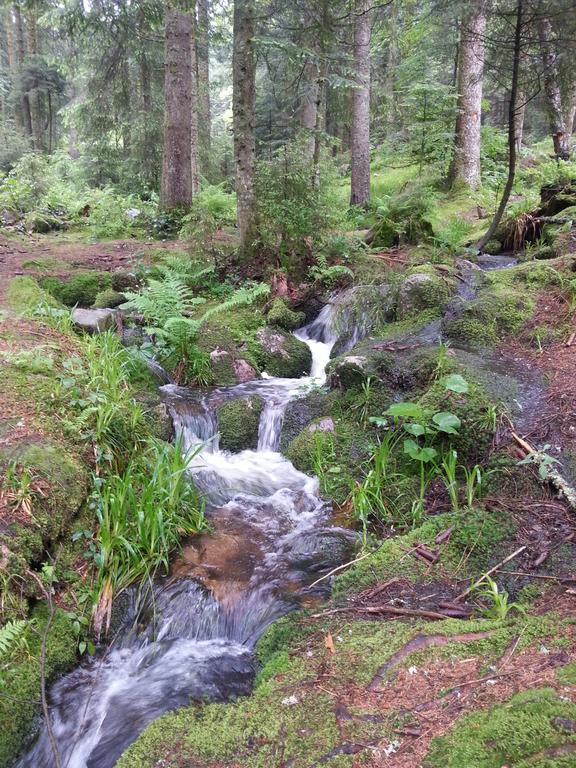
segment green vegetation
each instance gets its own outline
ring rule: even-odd
[[[472,762],[479,768],[499,768],[508,762],[519,768],[531,766],[561,768],[569,766],[573,760],[574,748],[562,748],[576,744],[576,738],[568,724],[574,721],[576,708],[574,704],[558,696],[552,688],[537,688],[514,695],[508,702],[484,711],[465,716],[451,733],[435,741],[424,763],[428,768],[467,768]]]

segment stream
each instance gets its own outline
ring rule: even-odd
[[[148,723],[164,713],[195,700],[225,701],[250,693],[255,672],[254,645],[271,622],[326,590],[326,582],[310,589],[310,585],[350,555],[356,535],[331,522],[331,505],[319,497],[318,481],[296,470],[277,450],[286,405],[325,383],[325,369],[338,336],[334,329],[334,306],[328,303],[315,321],[294,333],[311,348],[313,362],[310,376],[299,379],[264,378],[235,386],[207,391],[191,390],[169,384],[161,388],[184,448],[192,456],[188,469],[205,498],[212,531],[186,542],[169,575],[145,591],[131,590],[123,594],[126,615],[110,646],[56,682],[49,692],[52,734],[59,750],[62,768],[111,768]],[[217,407],[223,400],[257,394],[264,403],[259,425],[258,448],[233,454],[218,449]],[[49,731],[44,724],[35,742],[17,764],[19,768],[48,768],[55,765]],[[349,348],[361,333],[359,329],[347,343]]]
[[[206,502],[211,531],[185,541],[169,575],[145,589],[130,589],[122,595],[124,616],[111,644],[54,684],[49,693],[52,734],[60,752],[62,768],[111,768],[147,725],[162,714],[195,701],[227,701],[250,693],[256,669],[253,646],[272,621],[326,594],[328,582],[315,583],[323,575],[350,558],[357,535],[335,524],[330,503],[320,497],[317,479],[301,473],[278,451],[284,415],[289,404],[325,383],[331,352],[346,353],[373,330],[364,309],[347,311],[354,303],[351,289],[332,298],[314,321],[294,333],[310,347],[313,362],[310,375],[297,379],[263,378],[231,387],[197,390],[166,384],[160,388],[183,447],[190,457],[188,469]],[[519,420],[526,419],[537,407],[543,391],[538,375],[523,363],[502,355],[475,354],[462,349],[453,352],[472,368],[493,396],[500,398],[509,390],[509,406]],[[257,449],[231,453],[219,449],[217,411],[224,401],[256,394],[264,403],[260,418]],[[28,752],[17,762],[17,768],[48,768],[55,765],[49,731],[44,724]],[[440,319],[407,336],[405,348],[437,345],[442,337]],[[462,282],[454,302],[467,302],[477,293],[474,266],[462,261]],[[480,267],[485,270],[510,266],[515,260],[507,257],[486,257]]]

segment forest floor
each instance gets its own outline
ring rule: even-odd
[[[494,572],[523,610],[480,618],[476,602],[458,599],[470,582],[469,553],[458,548],[459,515],[450,516],[445,499],[428,498],[435,513],[416,531],[383,541],[376,552],[336,583],[334,598],[324,606],[315,606],[274,623],[258,649],[262,665],[255,696],[232,704],[190,708],[168,715],[149,727],[119,762],[123,768],[258,766],[390,766],[394,768],[568,768],[576,765],[576,519],[569,507],[527,468],[511,472],[510,481],[488,496],[470,524],[487,550],[481,562],[496,565],[518,549],[519,554]],[[523,438],[540,447],[547,443],[567,455],[576,455],[576,352],[574,311],[562,290],[549,286],[539,292],[536,311],[518,334],[504,337],[495,352],[536,370],[546,385]],[[17,316],[6,304],[6,289],[13,276],[66,278],[84,270],[129,271],[160,243],[125,240],[86,245],[67,235],[0,239],[0,353],[33,352],[37,346],[57,348],[63,356],[74,351],[69,339],[35,320]],[[41,401],[1,385],[0,390],[0,451],[9,454],[17,444],[59,440],[58,424],[47,427]],[[514,464],[523,457],[507,425],[497,433],[497,450]],[[2,530],[28,512],[0,501]],[[554,339],[539,349],[533,345],[534,330],[544,326],[558,330]],[[37,478],[36,495],[52,493],[47,479]],[[449,618],[450,610],[464,605],[463,618]],[[160,247],[185,249],[185,244],[171,242]],[[422,551],[434,554],[434,562],[422,557]],[[409,262],[409,250],[401,258]]]

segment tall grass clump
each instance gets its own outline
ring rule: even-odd
[[[129,352],[123,347],[115,334],[110,331],[94,336],[85,336],[82,348],[82,356],[75,355],[63,362],[65,374],[61,379],[62,395],[73,407],[77,414],[68,427],[93,443],[97,464],[106,463],[116,468],[125,465],[133,451],[144,439],[146,435],[144,416],[141,406],[134,400],[130,379],[134,362]]]
[[[93,627],[97,635],[110,627],[112,598],[135,581],[150,578],[159,570],[167,572],[170,555],[178,548],[181,537],[198,533],[206,527],[203,504],[190,478],[185,475],[190,458],[182,453],[180,441],[173,445],[151,440],[143,453],[133,457],[122,474],[113,474],[104,479],[96,477],[91,504],[99,525],[99,531],[92,547],[93,556],[97,571],[93,588]]]

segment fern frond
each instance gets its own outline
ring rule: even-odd
[[[25,634],[29,626],[29,622],[25,620],[12,620],[7,622],[4,626],[0,628],[0,659],[9,657],[13,653],[25,644]]]

